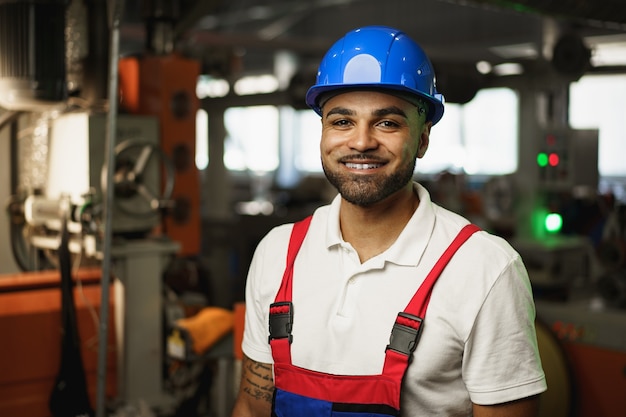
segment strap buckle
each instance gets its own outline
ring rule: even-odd
[[[414,352],[416,348],[421,335],[423,319],[417,316],[404,312],[400,312],[393,326],[389,343],[386,349],[390,349],[409,356]]]
[[[274,339],[288,338],[290,345],[292,342],[293,312],[293,304],[290,302],[275,302],[270,305],[269,324],[269,333],[268,342]]]

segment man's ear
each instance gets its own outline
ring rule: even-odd
[[[421,134],[419,140],[417,155],[418,158],[422,158],[425,154],[428,148],[429,144],[429,138],[430,132],[433,122],[429,121],[424,123]]]

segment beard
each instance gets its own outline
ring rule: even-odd
[[[355,205],[363,207],[367,207],[384,200],[391,195],[405,187],[412,179],[416,164],[416,158],[413,158],[395,172],[389,175],[378,174],[366,175],[360,175],[348,173],[340,173],[331,171],[322,161],[322,166],[325,174],[328,180],[337,190],[344,200]]]

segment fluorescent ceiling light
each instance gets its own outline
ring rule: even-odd
[[[278,80],[276,76],[268,74],[264,75],[256,76],[249,76],[243,77],[237,81],[234,86],[234,91],[239,95],[247,95],[269,93],[274,92],[278,90]]]
[[[490,47],[489,50],[493,53],[500,57],[505,59],[528,58],[535,58],[539,56],[539,54],[536,45],[532,43],[523,43],[521,44],[507,45]]]
[[[502,76],[506,76],[519,75],[523,73],[523,66],[518,63],[502,63],[494,66],[492,71],[495,75]]]
[[[621,42],[619,43],[615,43],[597,44],[593,47],[593,51],[591,59],[591,63],[593,67],[620,65],[626,65],[626,42]]]

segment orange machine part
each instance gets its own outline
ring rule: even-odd
[[[243,360],[243,352],[241,346],[243,338],[244,327],[245,321],[245,312],[246,306],[244,301],[234,303],[234,316],[233,339],[233,353],[236,360]]]
[[[194,256],[200,252],[200,187],[199,174],[195,164],[196,114],[199,108],[199,101],[196,95],[196,86],[200,71],[200,64],[196,61],[182,57],[176,54],[162,56],[146,55],[134,58],[126,58],[120,62],[120,85],[123,108],[132,113],[156,116],[159,120],[161,147],[165,154],[173,161],[175,168],[175,181],[173,193],[175,204],[173,212],[163,217],[163,232],[173,240],[181,243],[180,256]]]
[[[50,417],[48,402],[60,364],[62,331],[60,278],[57,271],[4,275],[0,277],[0,332],[2,339],[0,350],[0,416]],[[100,307],[100,269],[87,269],[78,271],[75,275],[82,285],[74,290],[78,329],[82,345],[81,350],[92,408],[96,408],[98,341],[98,323],[92,315],[90,307],[99,315]],[[112,399],[116,394],[116,364],[114,326],[114,315],[110,313],[108,346],[106,395]],[[113,299],[109,310],[113,312]]]
[[[119,59],[119,104],[121,111],[132,113],[138,113],[139,109],[139,63],[137,57],[124,57]]]
[[[563,341],[563,346],[567,356],[574,375],[575,384],[575,409],[577,417],[609,417],[626,416],[626,352],[619,351],[578,343]]]

